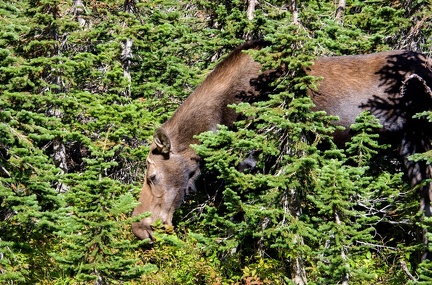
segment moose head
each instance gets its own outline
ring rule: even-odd
[[[185,194],[195,190],[195,182],[200,173],[199,166],[200,159],[190,145],[199,142],[193,137],[208,130],[217,131],[217,124],[230,125],[238,118],[236,112],[227,106],[229,105],[260,96],[262,88],[258,91],[258,85],[268,84],[265,78],[259,78],[261,65],[253,60],[251,56],[243,52],[245,50],[262,48],[263,41],[254,41],[242,45],[229,54],[206,78],[203,82],[185,101],[168,121],[155,131],[154,138],[147,160],[147,170],[144,183],[139,200],[140,204],[134,209],[133,216],[147,212],[151,212],[151,216],[143,219],[133,224],[132,229],[135,235],[141,239],[152,238],[152,224],[159,220],[165,225],[171,226],[174,211],[183,201]]]
[[[159,220],[165,225],[171,226],[174,211],[178,208],[183,200],[185,195],[194,190],[195,185],[195,181],[199,175],[199,160],[192,149],[179,150],[172,146],[170,138],[163,128],[156,129],[153,143],[146,161],[147,167],[144,184],[141,193],[139,201],[141,204],[135,208],[133,214],[134,216],[144,212],[151,212],[152,216],[144,218],[140,221],[133,224],[132,227],[134,234],[141,239],[152,238],[152,224]]]

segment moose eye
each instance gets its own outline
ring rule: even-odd
[[[157,179],[156,180],[156,175],[150,175],[148,178],[148,179],[151,184],[155,184]]]

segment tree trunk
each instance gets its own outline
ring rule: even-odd
[[[307,283],[307,278],[305,269],[303,261],[303,259],[301,256],[297,256],[292,262],[291,266],[292,278],[293,281],[295,285],[306,285]],[[296,236],[297,241],[294,241],[298,244],[304,245],[303,244],[303,238],[300,236]]]
[[[128,85],[125,91],[125,96],[130,98],[131,94],[131,76],[130,72],[131,60],[133,56],[132,49],[133,42],[132,39],[128,38],[122,45],[123,48],[121,57],[124,74],[124,78],[128,81]],[[133,14],[133,10],[134,2],[133,0],[125,0],[124,5],[124,9],[126,13]],[[125,26],[127,25],[125,22]]]
[[[348,282],[349,278],[348,273],[344,273],[341,279],[342,280],[341,284],[343,285],[347,285],[350,283]],[[336,224],[339,225],[341,225],[341,221],[337,212],[336,211],[335,216]],[[346,252],[345,254],[343,247],[341,250],[341,255],[342,259],[346,261],[347,259]]]
[[[293,17],[293,22],[294,24],[298,24],[299,23],[298,16],[298,8],[295,0],[290,0],[289,3],[290,8],[289,8],[292,13]]]
[[[82,27],[86,25],[86,22],[82,15],[84,13],[85,9],[84,5],[81,0],[74,0],[73,4],[74,14],[75,18],[76,16],[77,21],[80,25]]]
[[[66,157],[66,151],[65,146],[63,142],[60,138],[56,138],[53,142],[53,159],[55,163],[56,166],[61,169],[61,174],[64,174],[68,172],[68,169]],[[68,187],[63,183],[59,182],[56,187],[57,192],[60,193],[64,193],[68,191]]]
[[[252,21],[254,18],[255,9],[257,2],[257,0],[248,0],[247,16],[249,21]]]
[[[297,219],[301,216],[302,212],[301,205],[298,198],[298,194],[295,189],[291,189],[291,193],[285,193],[283,199],[283,205],[285,214],[281,224],[283,224],[286,222],[285,215],[290,215]],[[304,265],[303,258],[300,254],[291,260],[291,278],[295,285],[307,285],[307,278],[306,271]],[[302,236],[298,234],[295,234],[291,243],[299,245],[299,247],[304,247],[304,241]]]
[[[342,22],[342,19],[346,5],[346,0],[339,0],[338,6],[335,13],[335,18],[340,22]]]

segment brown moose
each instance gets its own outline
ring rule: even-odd
[[[335,133],[335,142],[343,142],[349,139],[349,127],[363,110],[368,110],[378,118],[383,126],[380,136],[397,147],[403,159],[413,186],[432,176],[431,165],[408,161],[408,155],[429,150],[431,144],[432,130],[424,118],[413,118],[414,114],[432,109],[432,78],[431,61],[421,54],[409,51],[391,51],[365,55],[332,57],[323,57],[316,60],[308,73],[324,78],[319,83],[318,90],[308,92],[318,109],[339,117],[338,124],[345,127],[345,131]],[[197,142],[194,136],[208,130],[216,130],[218,124],[231,125],[238,115],[226,105],[240,102],[246,93],[250,96],[259,96],[263,87],[256,83],[264,73],[260,73],[261,65],[253,60],[244,50],[261,48],[262,42],[251,42],[238,47],[217,66],[194,92],[190,95],[169,120],[156,130],[147,160],[147,170],[143,187],[139,199],[140,203],[133,212],[134,216],[151,211],[151,216],[133,224],[132,229],[135,235],[141,239],[152,238],[152,223],[159,220],[165,225],[171,225],[173,213],[180,205],[186,193],[192,189],[200,172],[199,158],[190,145]],[[432,191],[429,184],[422,188],[422,209],[429,216]]]

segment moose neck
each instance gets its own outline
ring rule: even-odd
[[[184,102],[175,113],[162,127],[170,137],[178,152],[189,149],[189,145],[197,142],[194,136],[206,131],[217,131],[217,124],[230,125],[236,120],[237,116],[234,110],[228,107],[229,104],[239,103],[243,94],[257,96],[259,92],[251,85],[251,79],[257,78],[260,72],[261,65],[253,60],[251,56],[241,51],[251,47],[247,46],[242,46],[234,51],[214,69],[205,80]]]

